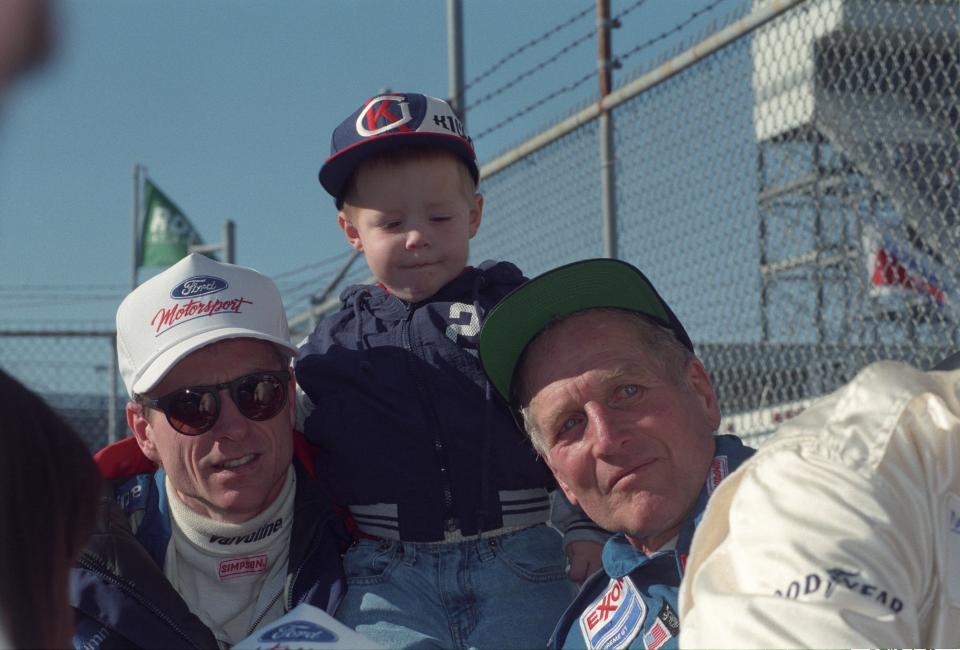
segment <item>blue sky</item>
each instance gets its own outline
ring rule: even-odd
[[[288,300],[320,289],[348,253],[331,201],[317,182],[317,170],[328,152],[330,131],[365,99],[383,88],[447,96],[446,0],[284,0],[256,2],[244,0],[68,0],[56,4],[57,46],[48,66],[12,87],[0,107],[0,326],[39,324],[67,326],[78,318],[110,326],[118,302],[131,283],[132,173],[134,163],[144,164],[151,179],[178,204],[207,241],[218,241],[225,218],[237,223],[237,261],[275,277]],[[562,55],[557,52],[594,29],[593,0],[464,0],[465,79],[470,82],[506,55],[584,11],[590,12],[508,62],[467,91],[467,127],[474,135],[596,69],[596,43],[588,37]],[[613,34],[614,54],[625,52],[688,19],[692,13],[715,3],[704,0],[611,0],[611,14],[628,13]],[[476,141],[481,164],[596,98],[597,84],[594,79]],[[625,62],[614,83],[634,74],[659,52],[672,51],[739,8],[744,0],[722,0],[717,7],[663,44]],[[514,78],[549,61],[508,90],[497,91]],[[471,110],[471,104],[492,91],[496,96]]]

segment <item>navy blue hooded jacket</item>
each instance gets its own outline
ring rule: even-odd
[[[377,286],[355,285],[343,291],[341,311],[324,318],[297,354],[296,379],[313,406],[302,427],[309,441],[321,448],[316,473],[329,479],[335,502],[348,506],[361,532],[413,542],[444,542],[445,532],[466,535],[545,522],[549,517],[549,492],[556,485],[548,469],[537,456],[506,405],[492,393],[476,354],[481,319],[501,298],[526,280],[517,267],[507,262],[485,263],[478,268],[469,268],[426,301],[409,304]]]

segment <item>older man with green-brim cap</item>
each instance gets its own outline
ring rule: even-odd
[[[617,533],[603,548],[603,569],[590,578],[562,617],[549,644],[554,648],[645,648],[676,647],[679,630],[677,595],[686,557],[698,518],[715,486],[753,452],[736,437],[715,435],[720,419],[719,406],[709,376],[681,322],[643,273],[624,261],[593,258],[562,266],[532,279],[504,298],[488,315],[480,335],[479,356],[492,385],[517,413],[535,448],[553,472],[564,494],[600,526]]]

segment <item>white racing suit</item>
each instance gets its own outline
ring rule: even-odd
[[[960,382],[960,372],[923,372],[903,363],[883,362],[866,367],[854,380],[788,423],[713,494],[693,542],[680,595],[681,647],[957,647],[960,642]]]

